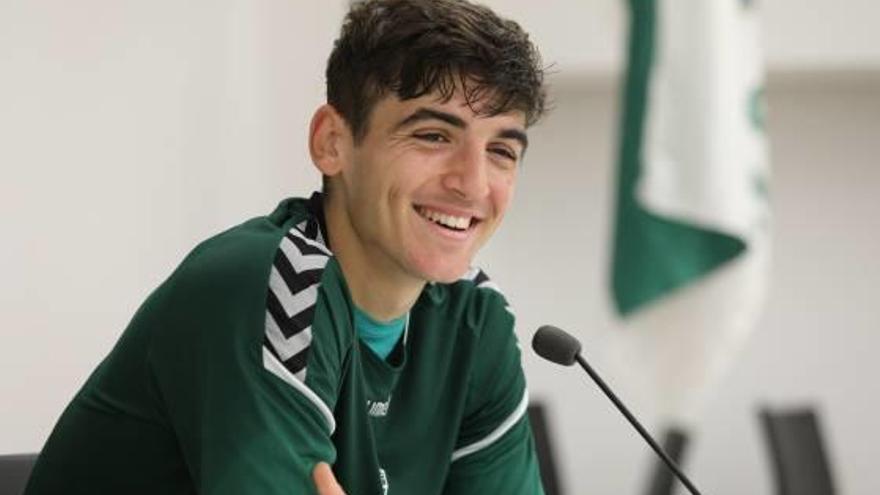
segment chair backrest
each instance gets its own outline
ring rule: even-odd
[[[528,415],[533,434],[537,456],[541,473],[542,484],[546,495],[562,495],[563,491],[561,486],[556,462],[555,461],[555,452],[552,441],[546,413],[546,407],[540,403],[534,403],[528,406]]]
[[[811,407],[806,407],[782,410],[774,410],[765,407],[760,410],[760,416],[771,457],[778,495],[834,495],[835,493],[827,451],[823,443],[817,412]]]
[[[38,454],[15,454],[13,455],[0,455],[0,495],[22,495],[34,464]]]
[[[651,452],[653,463],[653,471],[646,491],[647,495],[672,495],[676,486],[680,484],[673,473],[660,458]],[[670,426],[665,429],[662,438],[662,449],[680,468],[684,469],[683,463],[689,442],[689,434],[681,427]]]

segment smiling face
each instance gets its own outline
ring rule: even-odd
[[[449,101],[440,101],[433,95],[402,101],[392,95],[380,100],[372,110],[368,130],[359,143],[355,144],[349,132],[338,131],[336,154],[323,166],[313,147],[313,156],[320,169],[331,178],[330,209],[343,219],[335,228],[348,231],[336,237],[345,240],[347,255],[370,265],[371,272],[421,281],[453,282],[467,271],[474,256],[500,224],[512,197],[519,164],[526,145],[525,116],[517,111],[493,116],[477,115],[460,94],[456,93]],[[342,119],[329,107],[323,107],[328,119]],[[313,136],[317,127],[313,121]]]

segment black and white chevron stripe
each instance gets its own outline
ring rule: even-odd
[[[285,234],[282,239],[271,269],[267,301],[264,346],[300,382],[305,382],[307,361],[312,338],[312,323],[322,274],[331,253],[319,239],[323,240],[317,220],[302,223]]]

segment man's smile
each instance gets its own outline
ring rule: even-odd
[[[424,220],[442,230],[439,230],[458,239],[469,237],[469,235],[482,220],[476,216],[465,213],[455,213],[439,211],[438,209],[420,205],[414,205],[414,209]]]

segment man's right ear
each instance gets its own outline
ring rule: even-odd
[[[312,160],[315,165],[323,175],[332,177],[340,172],[349,158],[352,142],[352,137],[347,124],[342,116],[330,104],[324,104],[316,110],[311,121],[309,135],[309,148]]]

